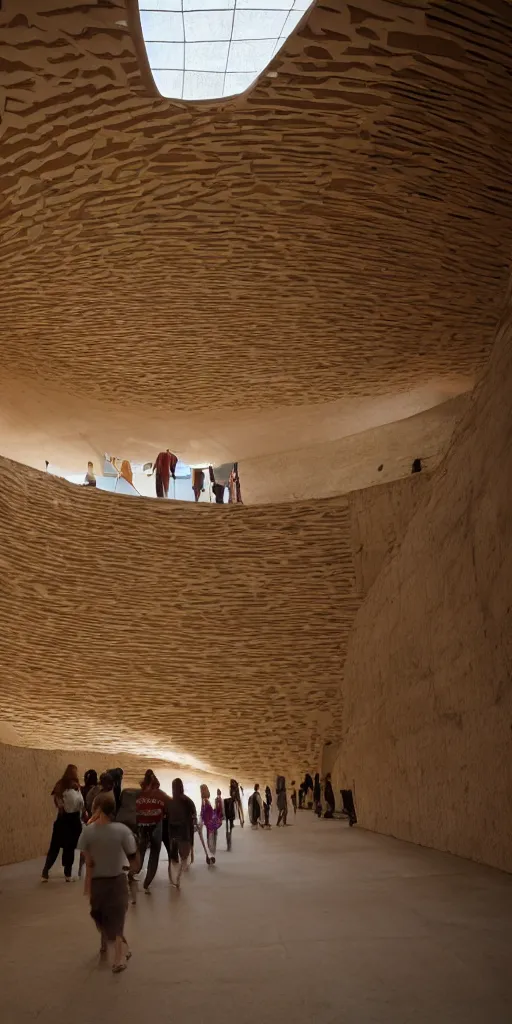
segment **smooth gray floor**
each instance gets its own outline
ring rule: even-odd
[[[80,884],[66,885],[58,868],[48,886],[39,885],[40,861],[0,869],[0,1018],[3,1024],[184,1024],[299,1024],[410,1024],[512,1024],[512,877],[465,861],[348,827],[342,822],[319,821],[304,811],[292,827],[257,833],[235,830],[232,854],[226,854],[221,838],[216,867],[208,869],[199,855],[179,894],[168,887],[165,852],[150,898],[141,893],[136,907],[130,910],[127,931],[134,953],[127,971],[117,977],[98,963],[96,934]]]

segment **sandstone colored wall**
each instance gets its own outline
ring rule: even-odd
[[[354,492],[348,496],[349,502],[353,558],[357,589],[361,596],[367,593],[382,567],[385,560],[403,537],[411,519],[419,505],[427,496],[430,487],[431,475],[423,471],[391,483]]]
[[[0,743],[0,776],[2,783],[0,790],[0,865],[26,860],[44,855],[48,846],[55,811],[50,794],[53,787],[68,763],[76,763],[81,777],[86,769],[93,767],[99,772],[119,763],[104,753],[31,749]],[[136,766],[132,757],[130,766],[136,777]]]
[[[348,633],[359,603],[352,561],[349,508],[345,498],[254,507],[197,505],[124,497],[77,486],[0,458],[0,714],[15,731],[23,745],[54,748],[124,750],[136,756],[158,756],[196,768],[243,776],[298,771],[302,764],[318,761],[324,739],[339,734],[341,727],[340,679]]]
[[[343,700],[340,685],[348,635],[363,593],[368,564],[375,572],[414,508],[413,495],[422,482],[414,478],[370,489],[375,507],[356,493],[339,498],[253,507],[199,506],[117,496],[72,485],[0,457],[0,698],[4,742],[51,749],[99,749],[114,755],[121,749],[133,756],[167,759],[189,769],[271,779],[276,772],[295,773],[319,763],[323,742],[340,738]],[[354,560],[354,533],[365,542]]]
[[[355,783],[359,819],[365,827],[512,870],[512,517],[510,513],[512,489],[512,320],[510,311],[499,333],[489,371],[476,393],[447,457],[432,479],[426,495],[393,557],[387,560],[358,613],[350,639],[344,675],[344,732],[335,777],[337,785]]]
[[[462,394],[416,415],[386,423],[332,441],[321,439],[304,445],[302,436],[298,435],[296,448],[262,456],[242,459],[239,465],[244,501],[251,504],[336,496],[356,491],[362,491],[409,476],[413,460],[420,456],[427,471],[432,472],[444,457],[456,425],[466,410],[470,394]],[[333,413],[333,421],[341,418]]]

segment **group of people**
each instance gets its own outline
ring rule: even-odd
[[[215,863],[218,832],[225,824],[227,849],[231,850],[231,838],[237,815],[241,827],[244,827],[243,789],[236,779],[230,779],[229,796],[223,799],[219,788],[213,801],[207,784],[200,786],[201,803],[199,813],[193,800],[185,794],[182,779],[174,778],[170,795],[163,791],[153,769],[147,769],[139,787],[123,787],[123,769],[115,768],[98,775],[94,769],[87,770],[81,786],[76,765],[70,764],[51,792],[57,812],[41,880],[48,883],[50,872],[61,850],[65,881],[71,882],[76,849],[80,855],[78,875],[85,869],[85,891],[90,896],[91,915],[101,936],[100,955],[106,958],[109,945],[114,945],[113,972],[124,971],[131,955],[124,933],[125,918],[130,899],[135,904],[137,889],[136,876],[141,872],[148,851],[149,855],[142,890],[148,895],[157,871],[162,844],[167,851],[169,881],[179,890],[182,873],[194,862],[194,836],[199,835],[209,863]],[[300,808],[313,805],[317,814],[322,814],[322,795],[327,808],[324,817],[332,817],[334,812],[334,796],[329,775],[321,785],[319,773],[314,780],[307,773],[297,795],[295,781],[291,783],[290,798],[294,816],[297,812],[297,797]],[[273,796],[270,786],[266,786],[263,795],[257,782],[248,802],[250,823],[254,829],[270,828]],[[276,782],[277,827],[288,825],[288,795],[284,776],[278,776]]]
[[[208,785],[201,785],[201,807],[198,815],[194,801],[185,794],[182,779],[173,779],[171,797],[163,791],[153,770],[148,769],[138,788],[122,788],[123,770],[117,767],[98,776],[94,769],[87,770],[81,786],[76,765],[70,764],[52,791],[56,814],[50,844],[42,873],[42,882],[48,882],[50,872],[61,850],[65,881],[71,882],[76,849],[80,852],[79,876],[85,867],[85,891],[90,897],[91,915],[101,935],[100,956],[106,957],[109,944],[114,946],[113,972],[125,970],[131,954],[124,935],[124,924],[129,901],[136,902],[136,876],[142,870],[148,849],[149,855],[143,888],[147,895],[157,871],[162,843],[166,847],[169,863],[169,879],[176,888],[180,887],[181,875],[194,861],[194,835],[198,833],[204,846],[203,832],[212,857],[207,860],[214,863],[218,830],[225,821],[228,850],[231,848],[231,835],[237,814],[243,826],[242,790],[235,778],[231,780],[229,797],[223,800],[219,789],[212,804]]]
[[[329,772],[322,781],[319,772],[315,774],[314,781],[310,774],[306,773],[297,793],[295,781],[291,782],[291,800],[294,816],[297,812],[297,797],[299,809],[313,808],[318,817],[333,818],[335,811],[335,799],[331,776]],[[272,792],[269,786],[265,787],[264,796],[261,792],[260,786],[257,782],[254,787],[254,791],[249,799],[249,815],[252,828],[269,828],[271,811],[273,800]],[[276,783],[276,800],[278,812],[277,825],[287,826],[288,810],[288,801],[286,783],[284,776],[278,776]]]
[[[269,829],[271,826],[270,820],[273,801],[272,789],[267,785],[262,796],[259,783],[255,783],[253,792],[249,798],[249,817],[252,828],[256,829],[260,827]],[[287,826],[288,802],[285,776],[278,776],[276,782],[276,802],[278,813],[276,826]],[[291,782],[291,800],[294,816],[297,812],[297,793],[295,781]]]
[[[304,809],[308,807],[312,808],[319,817],[333,818],[335,810],[335,797],[330,773],[328,773],[323,781],[321,781],[319,772],[315,774],[314,781],[310,774],[306,773],[304,779],[299,788],[299,808]]]

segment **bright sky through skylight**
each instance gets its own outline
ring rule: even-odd
[[[140,18],[149,62],[158,91],[165,97],[192,100],[216,99],[242,93],[254,82],[278,52],[311,5],[311,0],[139,0]]]

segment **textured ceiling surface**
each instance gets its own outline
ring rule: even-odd
[[[0,67],[2,184],[1,288],[2,364],[6,370],[63,385],[68,392],[179,410],[261,408],[392,393],[463,372],[471,379],[483,365],[498,315],[510,240],[512,5],[506,0],[392,2],[368,0],[361,6],[336,0],[317,5],[274,62],[277,78],[265,78],[246,96],[196,107],[151,96],[143,80],[123,1],[4,0],[0,16],[2,59]]]

